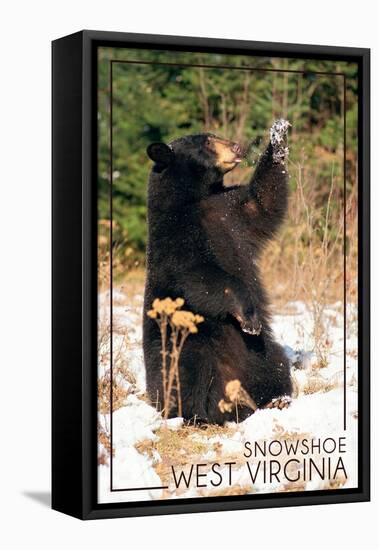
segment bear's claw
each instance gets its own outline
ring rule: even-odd
[[[248,334],[256,336],[260,334],[262,329],[262,324],[259,319],[256,313],[251,314],[247,313],[244,317],[237,315],[235,316],[240,324],[242,331]]]
[[[248,334],[257,336],[261,333],[262,325],[259,321],[254,321],[256,322],[246,322],[241,325],[242,331]]]
[[[287,395],[283,396],[282,396],[274,398],[264,407],[269,409],[274,408],[284,409],[289,407],[292,401],[291,397]]]

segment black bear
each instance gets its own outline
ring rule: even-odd
[[[275,342],[270,326],[267,297],[257,263],[265,243],[273,237],[286,213],[288,192],[287,155],[286,137],[289,124],[286,120],[277,120],[270,130],[270,140],[248,185],[224,186],[224,175],[236,167],[244,156],[238,144],[207,133],[179,138],[169,144],[153,143],[147,149],[148,156],[154,161],[148,187],[148,226],[147,271],[144,306],[143,339],[148,394],[152,402],[158,403],[162,394],[161,365],[161,336],[157,323],[146,314],[155,298],[184,298],[187,309],[204,317],[197,334],[188,336],[180,357],[180,378],[183,417],[188,420],[198,419],[202,422],[223,424],[225,420],[243,419],[252,413],[252,407],[242,403],[228,411],[220,406],[225,397],[227,383],[237,379],[257,407],[288,407],[292,390],[289,362],[281,346]],[[174,406],[169,416],[178,414]]]

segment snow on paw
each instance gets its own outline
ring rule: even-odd
[[[287,120],[283,119],[279,119],[275,121],[270,130],[270,141],[273,148],[273,159],[275,163],[279,163],[283,164],[287,158],[289,153],[289,150],[286,144],[286,140],[288,129],[291,125]]]
[[[292,401],[291,397],[287,395],[284,396],[276,397],[271,400],[265,407],[270,409],[272,408],[276,408],[281,409],[288,408]]]
[[[285,140],[288,130],[291,125],[288,120],[282,119],[277,119],[273,124],[270,130],[270,141],[273,146],[282,145]]]

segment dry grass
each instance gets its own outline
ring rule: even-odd
[[[132,372],[129,370],[124,357],[124,351],[127,345],[127,336],[125,335],[121,345],[113,352],[113,362],[112,373],[109,362],[109,341],[110,337],[107,328],[105,324],[104,332],[100,332],[100,337],[99,352],[100,361],[108,365],[105,369],[103,375],[98,378],[98,409],[100,413],[104,415],[110,413],[111,403],[111,380],[113,385],[112,398],[112,410],[114,411],[123,406],[128,395],[136,392],[136,379]]]
[[[208,490],[204,496],[211,497],[218,497],[237,496],[241,495],[250,494],[256,492],[251,485],[233,485],[235,486],[226,487],[219,489]]]
[[[113,269],[113,284],[117,283],[121,286],[126,279],[128,286],[135,284],[139,288],[141,277],[144,277],[144,264],[139,260],[135,259],[135,251],[124,243],[119,242],[113,245],[112,255]],[[98,223],[98,288],[100,292],[109,290],[110,284],[110,259],[111,228],[113,234],[119,229],[116,221],[112,221],[112,228],[110,221],[106,219],[100,219]]]
[[[326,393],[339,386],[339,380],[337,376],[331,379],[327,379],[322,376],[316,369],[312,369],[312,372],[307,379],[307,383],[303,389],[304,394],[308,395],[319,392]]]
[[[307,166],[308,160],[304,152],[296,164],[290,164],[291,181],[292,191],[290,195],[288,214],[285,225],[276,239],[271,242],[261,260],[261,268],[266,286],[269,292],[274,311],[280,312],[287,303],[300,300],[307,304],[313,318],[313,335],[319,367],[326,366],[330,347],[324,313],[327,306],[338,302],[342,306],[344,295],[344,216],[342,182],[342,177],[335,168],[341,160],[339,155],[327,160],[330,174],[328,190],[314,184],[317,173]],[[356,191],[354,187],[348,191],[346,208],[347,250],[347,300],[355,304],[357,292],[357,222]]]
[[[285,224],[277,236],[269,245],[262,259],[261,268],[274,303],[281,307],[287,301],[302,300],[317,308],[318,303],[332,303],[343,298],[343,189],[342,175],[336,170],[341,160],[338,154],[323,162],[329,173],[329,181],[322,187],[316,184],[318,175],[316,171],[308,166],[308,159],[304,151],[299,156],[299,161],[289,165],[291,188],[288,211]],[[355,187],[348,189],[346,206],[347,218],[348,262],[350,266],[348,274],[351,295],[356,292],[356,259],[357,255],[356,242],[357,223],[356,192]],[[325,154],[320,150],[320,156]]]
[[[137,444],[135,447],[140,452],[145,453],[152,457],[154,450],[158,452],[162,460],[154,468],[161,479],[163,484],[170,482],[172,478],[172,467],[185,469],[193,463],[197,463],[200,457],[209,451],[214,451],[221,460],[222,447],[219,443],[209,444],[209,440],[215,436],[230,437],[235,433],[237,427],[210,425],[205,425],[201,427],[197,427],[190,425],[185,425],[181,428],[177,430],[173,430],[169,429],[163,424],[161,428],[156,431],[157,441],[147,440]],[[222,459],[225,460],[227,456],[222,455]],[[211,465],[214,461],[213,459],[209,464]]]
[[[98,445],[102,445],[102,449],[98,453],[98,464],[105,465],[109,465],[109,459],[111,450],[110,437],[108,432],[101,426],[100,422],[98,422]]]

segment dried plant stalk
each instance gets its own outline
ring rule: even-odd
[[[173,301],[170,297],[162,300],[155,299],[152,305],[152,309],[148,311],[147,315],[156,321],[159,327],[161,336],[162,378],[163,406],[163,417],[167,419],[174,404],[174,389],[176,394],[176,401],[179,417],[183,414],[180,382],[179,365],[180,356],[185,342],[189,335],[198,332],[197,325],[205,320],[203,317],[181,309],[184,304],[184,300],[180,297]],[[168,349],[168,342],[170,342],[170,349]],[[170,332],[170,336],[168,340],[168,332]]]

